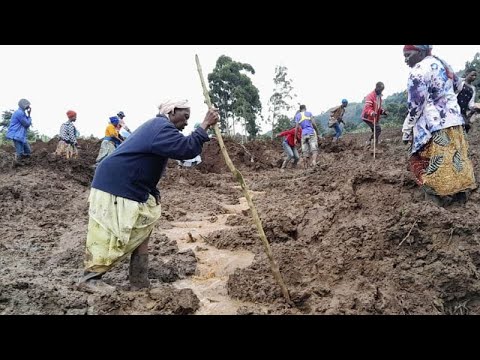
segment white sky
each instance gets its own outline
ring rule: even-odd
[[[298,100],[316,115],[340,103],[342,98],[346,98],[351,102],[360,102],[368,92],[372,91],[376,82],[382,80],[385,84],[384,96],[404,90],[409,68],[404,62],[401,45],[311,45],[307,46],[253,45],[149,45],[54,45],[27,45],[8,46],[2,45],[0,49],[1,53],[0,80],[0,111],[18,108],[18,99],[25,98],[31,102],[33,129],[50,136],[57,134],[61,124],[67,119],[65,111],[72,109],[78,113],[76,125],[81,135],[102,137],[109,118],[121,110],[125,112],[127,125],[133,130],[157,114],[157,106],[162,100],[177,97],[190,100],[191,106],[191,118],[184,134],[189,134],[196,122],[201,122],[207,110],[195,62],[195,54],[199,55],[205,78],[212,71],[219,56],[226,55],[236,61],[248,63],[254,67],[256,74],[250,77],[259,90],[266,120],[267,116],[267,102],[273,91],[273,79],[276,64],[287,66]],[[480,51],[480,45],[434,45],[433,53],[442,58],[458,71]],[[271,126],[262,124],[262,132],[268,131]]]

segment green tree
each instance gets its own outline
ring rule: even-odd
[[[408,104],[407,91],[402,91],[404,92],[396,93],[386,98],[383,105],[385,109],[388,113],[388,117],[381,119],[384,124],[396,125],[401,126],[403,123],[408,113]]]
[[[281,117],[285,116],[285,112],[289,111],[293,107],[291,104],[296,94],[292,94],[293,88],[291,79],[287,77],[287,67],[283,66],[276,66],[275,71],[275,75],[273,79],[274,85],[273,93],[268,102],[269,110],[269,114],[268,122],[270,122],[272,126],[272,140],[276,133],[276,126]]]
[[[215,106],[219,108],[220,116],[220,125],[222,132],[229,134],[235,134],[235,123],[238,122],[244,126],[250,137],[255,137],[260,129],[256,121],[257,115],[260,115],[262,108],[258,90],[253,84],[248,75],[242,72],[243,71],[248,73],[255,74],[255,70],[251,65],[234,61],[229,56],[221,55],[217,61],[213,72],[208,75],[208,80],[210,87],[210,96]]]
[[[314,116],[313,120],[314,120],[320,133],[320,134],[317,135],[322,135],[326,134],[326,127],[323,126],[322,121],[321,119],[325,117],[326,116],[326,112],[322,112],[322,113],[316,116]]]
[[[292,122],[290,118],[286,115],[282,115],[284,114],[278,116],[277,121],[274,128],[273,129],[273,133],[277,134],[284,131],[289,129],[292,128]],[[274,135],[271,136],[274,137]]]
[[[344,128],[345,132],[351,132],[355,131],[358,125],[356,125],[352,122],[346,122]]]
[[[6,133],[10,124],[10,121],[13,114],[14,110],[7,110],[3,112],[1,116],[0,127],[0,143],[3,143],[6,139]]]
[[[237,119],[244,127],[246,134],[249,139],[255,138],[260,131],[260,127],[256,120],[258,114],[261,118],[261,105],[258,90],[251,82],[251,80],[247,77],[249,81],[245,81],[244,85],[237,87],[234,91],[234,96],[235,100],[233,104],[233,111],[234,115]]]

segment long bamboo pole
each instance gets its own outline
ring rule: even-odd
[[[214,129],[220,148],[225,160],[226,164],[234,176],[240,184],[244,195],[251,211],[252,216],[258,231],[260,238],[262,242],[270,264],[271,269],[276,280],[281,289],[283,295],[289,305],[293,305],[287,289],[279,270],[278,266],[274,260],[272,251],[269,243],[267,239],[260,219],[251,197],[247,184],[246,184],[242,175],[236,168],[230,158],[225,146],[218,124],[214,124]],[[197,67],[201,82],[206,103],[210,109],[212,106],[210,96],[204,80],[203,74],[198,55],[195,56]]]

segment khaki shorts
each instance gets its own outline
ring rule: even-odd
[[[305,156],[309,156],[311,154],[309,153],[318,152],[318,143],[317,136],[314,134],[310,134],[308,135],[302,136],[301,142],[302,148],[302,152]]]

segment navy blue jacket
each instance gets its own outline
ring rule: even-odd
[[[92,184],[93,188],[118,196],[139,202],[146,202],[150,194],[157,196],[159,192],[156,186],[167,165],[168,159],[172,158],[180,160],[185,160],[193,158],[202,153],[202,145],[210,139],[203,128],[199,127],[189,136],[184,136],[165,116],[159,116],[146,122],[135,131],[110,155],[100,162],[96,170]]]

